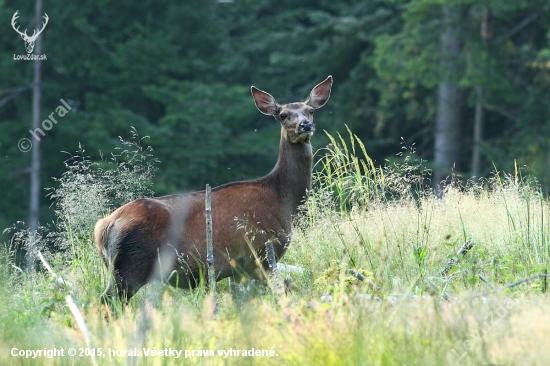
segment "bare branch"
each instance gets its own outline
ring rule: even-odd
[[[543,273],[530,277],[508,284],[497,289],[468,297],[467,300],[485,296],[510,288],[541,278],[545,278],[549,276],[550,276],[550,275]]]
[[[511,37],[519,32],[535,20],[536,20],[541,13],[550,10],[550,6],[545,6],[540,12],[534,13],[528,16],[508,32],[494,40],[496,41],[494,42],[500,42]]]
[[[510,113],[503,109],[497,106],[491,105],[486,103],[483,105],[485,109],[492,110],[498,113],[514,122],[517,122],[519,118]]]
[[[31,88],[32,84],[30,82],[29,84],[17,87],[14,87],[6,89],[2,94],[8,94],[7,96],[0,100],[0,108],[11,100],[13,99],[23,92]]]

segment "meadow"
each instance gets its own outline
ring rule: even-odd
[[[123,311],[121,304],[102,305],[100,299],[110,278],[93,242],[93,227],[96,221],[126,201],[150,195],[156,162],[152,152],[136,134],[101,162],[91,162],[82,149],[66,162],[66,171],[50,194],[57,219],[32,238],[16,225],[8,230],[13,239],[3,244],[0,283],[0,365],[170,365],[174,364],[206,365],[546,365],[550,319],[548,312],[547,280],[550,203],[534,177],[529,177],[521,166],[508,173],[495,170],[492,178],[463,182],[457,178],[439,193],[429,189],[430,170],[407,146],[395,160],[379,168],[369,158],[360,140],[350,132],[348,136],[330,136],[332,144],[317,151],[313,190],[301,214],[295,220],[292,244],[281,263],[302,268],[279,273],[293,282],[285,294],[277,294],[271,285],[252,294],[233,293],[226,279],[217,283],[217,312],[206,284],[192,290],[180,290],[155,282],[143,288]],[[55,273],[66,281],[56,281],[38,260],[33,272],[17,266],[17,248],[28,248],[31,238]],[[89,345],[65,301],[70,294],[82,314],[91,339]]]

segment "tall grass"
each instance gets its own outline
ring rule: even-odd
[[[545,277],[500,290],[505,285],[548,270],[548,201],[534,180],[523,176],[518,169],[510,174],[496,172],[493,177],[479,182],[455,183],[446,187],[440,198],[426,187],[430,173],[409,148],[385,167],[375,166],[361,141],[349,130],[348,137],[328,135],[332,144],[316,153],[317,166],[310,198],[296,221],[291,245],[282,262],[303,267],[303,272],[284,274],[292,277],[293,291],[277,301],[262,293],[243,303],[229,295],[225,281],[220,284],[219,313],[215,315],[203,287],[189,292],[157,284],[145,286],[118,317],[104,318],[108,311],[98,300],[109,278],[93,243],[91,234],[96,220],[131,199],[148,196],[156,162],[135,133],[133,143],[122,142],[121,151],[96,165],[81,152],[67,162],[67,172],[60,178],[58,188],[51,192],[58,221],[44,230],[40,248],[54,266],[54,270],[75,285],[72,289],[59,288],[44,272],[29,273],[13,267],[14,245],[24,245],[27,235],[20,231],[2,248],[0,308],[0,364],[92,364],[91,357],[65,357],[29,359],[10,356],[11,349],[85,348],[84,341],[64,303],[64,294],[71,290],[85,316],[94,344],[106,357],[99,357],[100,364],[164,364],[237,365],[248,364],[299,365],[312,364],[345,365],[544,364],[549,317],[545,309],[549,304]],[[456,260],[456,264],[446,275],[441,272],[467,239],[474,242],[473,248]],[[144,356],[145,349],[182,351],[181,358]],[[242,356],[242,351],[252,352],[263,351],[265,356]],[[362,273],[368,281],[359,281],[349,269]],[[137,349],[141,357],[127,357],[128,350]]]

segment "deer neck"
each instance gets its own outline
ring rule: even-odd
[[[304,203],[311,186],[312,165],[313,157],[312,147],[310,143],[299,143],[295,144],[288,141],[283,130],[281,136],[278,161],[270,174],[266,176],[266,180],[273,190],[274,189],[289,212],[294,216],[297,212],[298,206]]]

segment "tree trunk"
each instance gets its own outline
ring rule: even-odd
[[[483,126],[484,122],[483,105],[484,103],[483,88],[480,84],[475,87],[476,95],[476,103],[473,136],[472,158],[471,175],[473,179],[478,180],[481,173],[481,146],[483,138]],[[481,37],[484,50],[485,51],[486,42],[488,38],[488,8],[484,7],[481,21],[480,32]],[[479,67],[479,73],[482,75],[484,71],[484,66],[482,63]]]
[[[461,54],[460,35],[461,7],[457,5],[443,5],[443,14],[444,28],[441,38],[440,61],[440,72],[441,80],[438,90],[438,100],[436,116],[434,160],[435,164],[433,180],[434,187],[439,188],[442,181],[449,177],[459,158],[461,143],[461,116],[463,93],[457,82],[461,71],[459,59]]]
[[[483,91],[482,87],[478,85],[475,89],[477,98],[475,112],[473,137],[472,158],[471,177],[478,181],[480,173],[481,153],[481,149],[483,125]]]
[[[36,237],[39,219],[40,191],[40,177],[41,167],[40,140],[35,139],[33,143],[31,168],[30,175],[29,233],[30,235],[27,256],[27,269],[29,272],[33,270],[34,266],[36,246]],[[32,103],[32,131],[36,130],[40,125],[41,95],[41,60],[34,60],[34,73]],[[42,0],[36,0],[35,7],[35,28],[40,29],[42,14]],[[42,54],[42,37],[38,36],[35,42],[34,53],[38,55]]]

